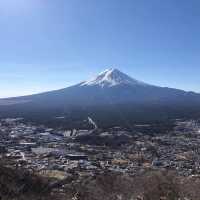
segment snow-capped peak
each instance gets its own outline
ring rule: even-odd
[[[102,72],[96,77],[88,81],[83,82],[81,85],[82,86],[91,86],[98,85],[102,87],[108,86],[106,87],[112,87],[118,85],[147,85],[147,84],[132,78],[118,70],[113,68],[110,69],[108,69]]]

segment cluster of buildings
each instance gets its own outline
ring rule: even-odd
[[[22,167],[45,176],[61,179],[65,178],[69,174],[77,173],[80,177],[91,176],[106,171],[111,171],[133,175],[144,172],[145,170],[160,169],[167,169],[176,170],[180,175],[187,176],[196,175],[200,174],[200,128],[197,122],[193,121],[181,121],[177,119],[175,129],[169,133],[148,135],[141,132],[128,132],[119,127],[107,130],[56,130],[23,122],[23,119],[2,119],[0,122],[0,158],[10,167]],[[90,144],[80,142],[76,137],[92,137],[95,135],[95,140],[106,140],[102,145]],[[107,145],[106,141],[110,138],[117,140],[123,136],[127,137],[129,142],[123,142],[118,146]]]

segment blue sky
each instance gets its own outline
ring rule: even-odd
[[[113,67],[121,70],[135,78],[152,84],[172,87],[200,92],[200,11],[200,0],[150,0],[48,0],[0,0],[0,97],[8,97],[29,94],[54,89],[62,88],[74,84],[91,77],[107,68]]]

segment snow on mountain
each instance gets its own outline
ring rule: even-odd
[[[119,85],[140,85],[144,86],[149,85],[145,83],[132,78],[127,75],[116,69],[110,68],[112,69],[108,69],[99,74],[98,76],[88,81],[83,82],[81,85],[82,86],[95,86],[95,85],[99,86],[103,88],[104,87],[111,87]]]
[[[87,81],[62,89],[29,96],[5,99],[0,99],[0,116],[4,118],[18,118],[18,117],[34,119],[41,122],[55,119],[55,116],[66,116],[62,121],[70,126],[77,125],[80,121],[84,121],[87,117],[90,123],[96,128],[95,122],[97,122],[99,126],[126,126],[135,122],[136,121],[147,121],[162,120],[195,116],[199,118],[200,116],[200,94],[185,91],[176,89],[150,85],[132,78],[116,69],[109,69],[99,74],[96,78],[89,81]]]

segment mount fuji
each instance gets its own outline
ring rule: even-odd
[[[51,119],[55,116],[64,116],[69,119],[86,118],[87,116],[91,116],[101,124],[110,123],[113,125],[121,125],[124,123],[131,123],[135,121],[163,120],[182,117],[200,117],[200,94],[192,92],[187,92],[182,90],[164,87],[155,86],[132,78],[131,77],[116,69],[108,69],[101,73],[91,80],[85,81],[73,86],[58,90],[34,95],[19,97],[4,99],[0,99],[0,117],[25,117],[33,119],[38,118]]]
[[[93,85],[104,87],[111,87],[121,85],[148,85],[142,82],[132,78],[116,69],[110,68],[112,69],[108,69],[101,73],[96,77],[95,78],[88,81],[83,82],[81,85],[82,86],[95,86]]]

